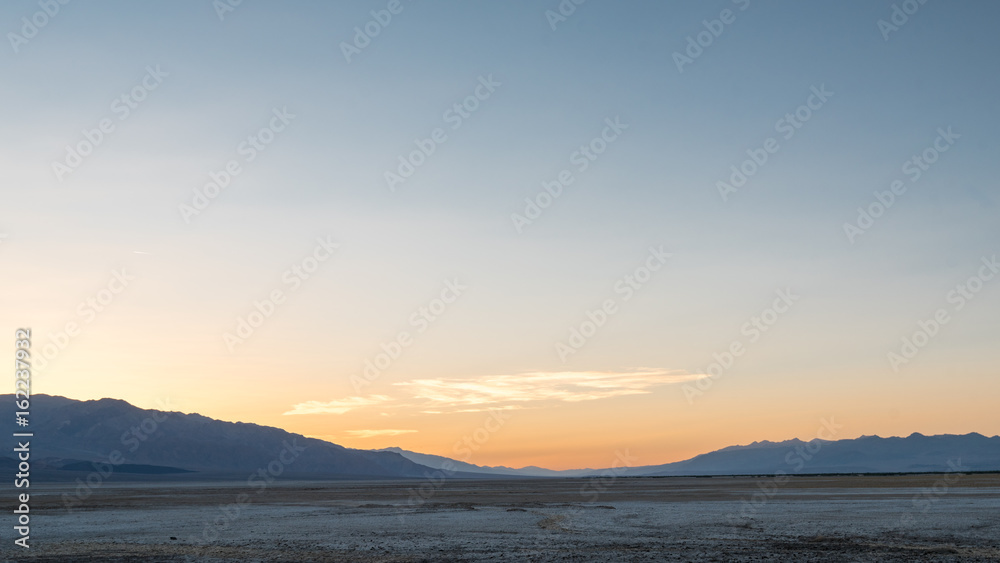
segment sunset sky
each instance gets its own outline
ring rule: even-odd
[[[812,439],[825,417],[844,425],[837,437],[981,432],[1000,435],[995,398],[1000,395],[1000,265],[998,61],[1000,4],[927,2],[907,16],[888,1],[815,2],[723,0],[687,4],[589,1],[558,17],[559,1],[244,2],[228,12],[203,1],[69,3],[37,27],[39,3],[21,0],[0,4],[3,136],[0,140],[0,304],[9,358],[16,328],[33,328],[34,392],[84,399],[115,397],[149,409],[168,399],[174,410],[278,427],[355,448],[400,447],[486,465],[607,468],[625,450],[641,465],[664,463],[754,440]]]

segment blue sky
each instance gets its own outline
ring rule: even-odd
[[[553,30],[545,16],[559,2],[401,2],[402,11],[348,63],[340,48],[388,2],[245,2],[220,19],[209,1],[69,3],[25,44],[0,48],[4,118],[0,260],[19,274],[3,280],[5,320],[34,324],[43,338],[76,317],[76,305],[105,285],[113,268],[129,268],[138,279],[36,377],[37,390],[81,398],[117,396],[149,407],[160,396],[207,415],[279,425],[359,447],[393,445],[346,438],[344,432],[406,426],[406,446],[446,454],[452,427],[476,424],[468,412],[422,418],[412,405],[368,414],[283,416],[296,404],[354,397],[349,378],[453,277],[470,288],[367,392],[385,395],[424,378],[466,379],[530,373],[628,372],[642,367],[698,375],[783,288],[794,288],[802,300],[693,406],[678,383],[651,383],[633,395],[537,408],[520,404],[524,429],[545,426],[538,443],[572,433],[599,407],[624,421],[566,460],[597,464],[631,428],[700,426],[684,435],[631,432],[650,464],[713,445],[810,433],[821,416],[843,412],[854,434],[1000,430],[978,400],[995,387],[998,291],[987,281],[975,300],[897,373],[886,357],[947,299],[948,290],[975,274],[981,259],[997,253],[998,67],[997,4],[927,2],[885,40],[877,21],[891,19],[893,2],[585,2]],[[235,353],[221,338],[322,236],[333,236],[342,249]],[[577,352],[565,363],[554,350],[614,289],[659,244],[674,256]],[[242,172],[204,212],[186,224],[177,208],[233,158],[242,161]],[[51,165],[106,117],[117,127],[72,174],[58,182]],[[576,180],[521,234],[510,218],[565,168]],[[394,193],[383,175],[438,127],[449,136]],[[772,136],[781,146],[739,191],[723,202],[716,185]],[[236,148],[283,107],[296,117],[253,162],[243,162]],[[843,229],[898,178],[908,190],[852,244]],[[586,171],[577,171],[570,156],[616,118],[629,126]],[[736,18],[680,73],[672,56],[728,8]],[[960,136],[917,181],[910,182],[900,168],[949,127]],[[790,139],[782,139],[774,124],[807,101],[814,86],[834,93]],[[124,121],[110,110],[111,101],[140,84],[150,66],[167,74]],[[483,461],[552,462],[515,446],[516,425],[485,448]],[[472,94],[485,76],[500,84],[455,131],[443,113]],[[3,33],[21,33],[22,20],[41,10],[35,1],[0,5]],[[276,372],[287,387],[276,403],[271,394]]]

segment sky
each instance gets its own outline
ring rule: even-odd
[[[121,398],[134,404],[279,427],[355,448],[399,447],[480,464],[554,468],[607,467],[624,451],[639,465],[666,463],[734,444],[813,437],[827,418],[842,426],[836,437],[980,432],[995,436],[1000,296],[996,94],[1000,86],[996,2],[783,1],[621,2],[296,1],[54,2],[18,0],[0,4],[3,136],[0,140],[0,301],[6,353],[13,355],[16,329],[32,329],[33,392],[83,399]]]

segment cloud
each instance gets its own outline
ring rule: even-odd
[[[310,401],[294,405],[292,409],[282,414],[286,415],[327,414],[342,414],[355,409],[377,405],[391,401],[391,398],[383,395],[372,395],[368,397],[350,397],[343,399],[328,402]]]
[[[417,430],[407,429],[384,429],[378,430],[367,429],[363,430],[353,430],[345,431],[345,433],[351,435],[351,437],[360,438],[366,438],[382,436],[396,436],[398,435],[417,432]]]
[[[435,411],[465,412],[493,408],[515,408],[526,403],[546,401],[567,402],[590,401],[622,396],[650,393],[655,387],[686,382],[709,377],[705,374],[695,374],[674,370],[640,369],[626,372],[532,372],[513,375],[484,376],[471,379],[421,379],[393,384],[405,389],[416,399],[423,399]]]
[[[386,408],[415,408],[424,414],[437,414],[520,409],[545,402],[578,402],[649,393],[656,387],[686,382],[710,377],[706,374],[692,374],[684,371],[642,368],[625,372],[532,372],[513,375],[495,375],[461,379],[418,379],[394,384],[408,395],[403,403],[387,396],[352,397],[326,402],[311,401],[298,404],[285,414],[342,414],[352,410],[375,406]]]

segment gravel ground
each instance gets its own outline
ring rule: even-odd
[[[764,495],[759,485],[767,478],[657,479],[618,479],[611,483],[587,480],[453,482],[424,488],[430,497],[420,503],[408,500],[420,482],[283,482],[259,492],[240,483],[109,484],[98,490],[82,507],[69,513],[58,500],[68,489],[54,486],[32,492],[31,550],[5,542],[1,552],[5,561],[93,562],[420,561],[740,561],[882,561],[1000,561],[1000,475],[968,475],[941,488],[941,475],[887,477],[798,477]]]

